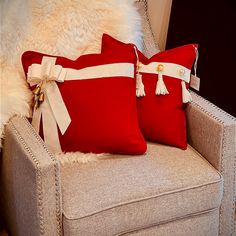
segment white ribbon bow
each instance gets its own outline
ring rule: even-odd
[[[53,152],[61,152],[61,148],[58,135],[57,124],[63,136],[71,122],[71,119],[56,82],[64,82],[66,77],[67,69],[59,65],[55,65],[56,59],[55,57],[43,57],[41,64],[33,64],[29,67],[27,76],[27,80],[31,86],[42,84],[42,89],[44,93],[45,97],[44,101],[38,109],[34,109],[32,121],[32,124],[38,133],[41,125],[39,124],[42,116],[44,141]]]

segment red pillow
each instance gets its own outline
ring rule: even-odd
[[[158,53],[153,56],[149,59],[144,56],[139,50],[138,52],[138,56],[141,63],[140,70],[141,80],[137,78],[137,82],[138,89],[143,85],[145,93],[145,96],[139,96],[137,99],[139,125],[143,134],[146,139],[152,141],[170,145],[185,149],[187,148],[186,125],[185,105],[184,103],[190,100],[190,95],[186,88],[188,85],[191,68],[195,59],[197,46],[196,44],[190,44]],[[102,41],[102,52],[104,52],[112,50],[114,53],[118,51],[125,50],[134,51],[134,45],[130,44],[125,44],[115,39],[108,35],[104,34]],[[137,93],[137,95],[144,95],[142,90],[138,90]],[[157,85],[162,81],[162,84]],[[184,77],[185,81],[182,80]]]
[[[22,62],[24,70],[35,94],[35,100],[36,106],[39,105],[38,109],[35,108],[32,123],[36,129],[44,139],[53,152],[65,151],[63,152],[74,151],[101,153],[142,154],[146,151],[146,143],[139,129],[137,117],[137,112],[135,92],[135,77],[134,79],[136,56],[122,52],[114,54],[107,53],[99,54],[84,55],[73,61],[63,57],[56,57],[30,51],[22,54]],[[45,95],[39,93],[40,86]],[[44,101],[40,103],[40,98],[42,101],[44,96]],[[40,79],[45,82],[39,83]]]

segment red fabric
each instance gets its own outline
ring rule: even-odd
[[[59,138],[63,152],[74,151],[101,153],[139,154],[143,154],[146,150],[146,143],[139,129],[137,117],[137,113],[135,93],[135,79],[127,77],[108,77],[104,78],[72,81],[66,81],[62,83],[57,83],[72,121],[64,135],[62,135],[58,128]],[[130,54],[127,58],[127,53],[123,53],[109,54],[111,53],[83,55],[74,61],[61,57],[57,57],[56,63],[66,68],[80,69],[86,67],[121,62],[135,63],[136,59],[134,55]],[[26,75],[30,64],[36,63],[40,64],[43,56],[49,56],[36,52],[28,51],[23,54],[22,59],[22,63]]]
[[[170,145],[185,149],[187,148],[186,125],[185,104],[182,103],[182,93],[181,80],[166,76],[163,76],[164,82],[169,92],[169,95],[155,95],[156,82],[158,78],[156,74],[142,73],[142,79],[145,89],[146,96],[137,98],[138,114],[139,125],[143,134],[146,139],[152,141]],[[158,53],[153,56],[149,59],[144,56],[140,51],[138,53],[140,61],[144,64],[148,64],[152,62],[166,62],[179,64],[191,70],[191,68],[195,59],[195,50],[196,44],[190,44]],[[102,42],[102,53],[113,49],[113,52],[124,50],[133,50],[131,44],[125,44],[115,39],[108,35],[104,34]]]

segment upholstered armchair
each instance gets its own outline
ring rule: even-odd
[[[6,127],[1,168],[1,190],[6,222],[11,235],[33,236],[42,235],[142,235],[181,235],[210,236],[221,235],[225,236],[234,235],[235,225],[235,127],[235,118],[231,116],[195,93],[191,92],[194,101],[187,106],[188,149],[184,151],[176,148],[159,144],[149,143],[146,155],[132,157],[116,155],[111,155],[102,160],[91,162],[85,164],[68,162],[62,165],[46,146],[25,117],[13,117]],[[137,5],[142,17],[142,24],[144,35],[144,53],[149,56],[155,53],[157,49],[152,33],[148,16],[148,5],[146,1],[137,1]]]

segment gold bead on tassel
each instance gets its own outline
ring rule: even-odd
[[[41,104],[44,100],[44,93],[42,91],[39,95],[38,100]]]
[[[164,68],[165,67],[161,64],[160,63],[157,67],[157,71],[160,72],[162,72]]]
[[[35,95],[39,95],[41,90],[41,88],[42,87],[38,86],[33,90],[33,94]]]

